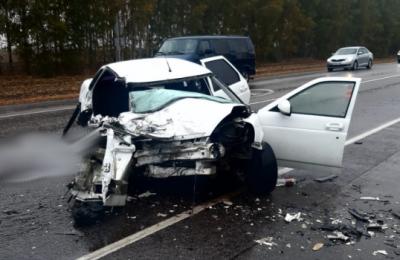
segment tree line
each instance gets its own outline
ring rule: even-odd
[[[151,56],[165,38],[176,36],[213,34],[244,35],[250,36],[256,48],[256,57],[258,62],[271,62],[294,58],[325,58],[339,47],[349,45],[365,45],[377,56],[392,56],[400,47],[400,0],[259,0],[83,0],[0,0],[0,36],[5,42],[3,51],[7,54],[2,62],[12,68],[15,63],[14,52],[22,63],[24,72],[53,74],[64,73],[79,73],[86,69],[93,69],[102,64],[122,59],[129,59]]]

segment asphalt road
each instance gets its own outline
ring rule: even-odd
[[[120,247],[113,246],[105,249],[115,251],[106,255],[104,259],[233,259],[382,259],[387,257],[395,259],[400,257],[400,220],[396,214],[400,209],[399,169],[400,159],[400,124],[393,124],[345,148],[344,166],[338,178],[326,183],[316,183],[314,178],[326,176],[331,173],[293,170],[284,175],[296,177],[297,183],[292,187],[278,187],[271,196],[257,197],[245,191],[235,181],[224,179],[199,181],[198,192],[193,196],[193,180],[172,180],[153,182],[143,180],[137,188],[126,208],[108,213],[103,220],[92,226],[74,227],[68,207],[65,184],[70,180],[71,176],[61,176],[20,183],[6,184],[0,182],[0,259],[76,259],[128,236],[136,242]],[[319,73],[260,79],[252,82],[252,107],[256,110],[276,98],[308,81],[318,77],[333,76],[348,76],[361,77],[363,81],[354,112],[349,138],[357,136],[400,117],[400,67],[395,63],[375,65],[372,70],[361,70],[354,72]],[[18,133],[34,131],[59,134],[69,117],[73,101],[26,106],[13,106],[0,108],[0,138],[6,140]],[[356,223],[356,219],[349,214],[348,209],[355,209],[365,213],[363,217],[385,225],[382,230],[370,229],[374,233],[368,233],[363,223]],[[326,237],[339,229],[349,237],[347,241],[331,240]],[[284,219],[286,213],[301,213],[301,220],[286,223]],[[136,195],[151,189],[156,195],[140,198]],[[379,201],[359,200],[363,196],[379,197]],[[324,243],[323,247],[315,252],[312,248],[318,243]],[[354,231],[353,226],[359,226],[359,233]],[[43,148],[38,144],[37,150],[40,154]],[[225,198],[212,201],[220,196]]]

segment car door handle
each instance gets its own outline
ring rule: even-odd
[[[342,131],[344,127],[342,123],[327,123],[326,125],[326,129],[330,131]]]

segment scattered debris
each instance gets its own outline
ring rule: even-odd
[[[76,231],[69,231],[65,232],[56,232],[53,234],[60,235],[73,236],[77,236],[81,237],[85,236],[80,232]]]
[[[164,217],[162,218],[167,217],[167,214],[159,213],[158,212],[157,217]]]
[[[231,201],[227,199],[223,199],[222,203],[223,201],[223,205],[224,204],[228,206],[232,206],[233,205],[233,201],[232,203]]]
[[[392,215],[397,218],[400,219],[400,211],[392,211]]]
[[[380,201],[380,198],[378,197],[364,196],[365,197],[360,197],[360,200],[365,200],[376,201]]]
[[[386,250],[377,250],[373,252],[374,257],[375,256],[379,254],[381,254],[387,256],[388,254]]]
[[[271,248],[273,246],[277,246],[277,243],[273,242],[273,237],[267,237],[257,240],[253,241],[259,244],[259,245],[263,245],[267,246]]]
[[[321,183],[334,180],[334,179],[338,177],[338,175],[330,175],[328,176],[314,179],[314,181]]]
[[[381,231],[379,232],[383,231],[383,230],[388,228],[387,225],[378,223],[376,222],[370,222],[372,223],[368,224],[367,229],[369,231]]]
[[[368,215],[355,209],[349,209],[348,211],[350,214],[351,215],[358,220],[365,222],[368,222],[369,220],[368,216],[366,216]]]
[[[360,145],[364,143],[361,141],[357,141],[353,144]]]
[[[313,246],[312,250],[314,251],[318,251],[325,245],[323,243],[317,243]]]
[[[281,186],[291,187],[295,185],[296,183],[296,179],[294,178],[279,178],[277,181],[276,187],[283,187]]]
[[[149,191],[147,191],[143,193],[138,195],[138,198],[145,198],[156,195],[158,194],[154,193],[153,193]]]
[[[19,212],[15,210],[3,210],[3,214],[10,215],[18,214]]]
[[[327,238],[333,240],[341,240],[345,242],[349,241],[350,237],[347,236],[342,233],[343,232],[338,231],[334,231],[333,234],[334,235],[328,235]]]
[[[302,220],[301,217],[301,212],[297,212],[299,213],[293,214],[287,213],[285,217],[285,221],[289,223],[293,221],[294,220],[300,221]]]

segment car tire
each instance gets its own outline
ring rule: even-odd
[[[357,60],[353,63],[352,70],[354,71],[358,69],[358,61]]]
[[[373,65],[372,61],[373,60],[369,59],[367,67],[367,69],[371,69]]]
[[[334,70],[331,68],[327,68],[328,73],[329,72],[332,72]]]
[[[252,153],[252,157],[249,161],[249,164],[247,168],[247,172],[246,176],[247,184],[250,190],[251,191],[258,194],[268,194],[272,192],[276,186],[278,174],[278,168],[276,158],[274,153],[270,145],[264,142],[262,150],[254,149],[254,147]]]
[[[104,215],[104,207],[102,203],[100,202],[84,202],[75,200],[71,210],[74,221],[77,226],[91,225],[96,223],[97,221],[102,219]]]

